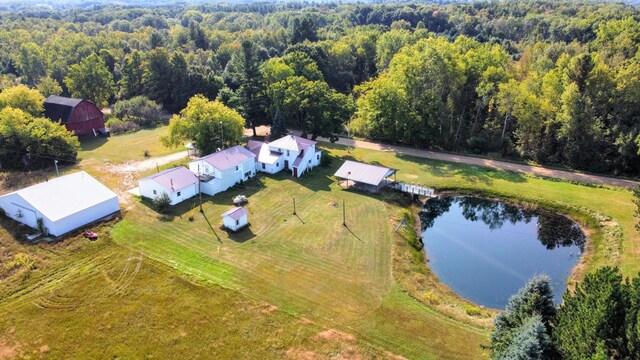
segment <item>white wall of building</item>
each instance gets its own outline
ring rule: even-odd
[[[256,162],[256,167],[257,171],[264,172],[271,174],[274,174],[284,169],[284,160],[281,158],[272,164],[268,164],[259,162]]]
[[[174,191],[165,188],[157,182],[152,179],[144,179],[139,181],[139,189],[141,196],[151,199],[155,199],[160,196],[164,191],[171,198],[171,205],[175,205],[198,194],[198,184],[191,184],[181,189],[177,189]]]
[[[228,216],[224,216],[223,218],[224,226],[229,229],[233,231],[236,231],[245,226],[248,224],[248,215],[242,215],[238,220],[234,220],[232,217]]]
[[[214,176],[214,179],[201,184],[201,191],[206,194],[212,196],[218,193],[226,190],[241,182],[246,181],[255,176],[256,172],[256,163],[254,158],[251,158],[233,167],[221,171],[209,165],[213,170],[208,173],[209,176]],[[201,161],[197,161],[189,164],[192,170],[192,164],[200,162]]]
[[[16,193],[13,193],[0,197],[0,206],[5,212],[7,216],[34,229],[38,229],[38,219],[42,219],[42,224],[49,234],[55,236],[63,235],[78,228],[119,211],[120,210],[118,198],[114,197],[110,199],[79,211],[64,218],[53,221],[45,216]],[[20,210],[22,217],[17,215]]]

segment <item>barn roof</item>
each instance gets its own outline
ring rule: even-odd
[[[235,220],[239,219],[243,216],[248,214],[248,210],[246,208],[242,207],[235,207],[231,209],[222,214],[221,217],[229,216],[230,217]]]
[[[46,117],[52,120],[59,121],[63,123],[67,123],[72,112],[75,107],[79,104],[84,101],[83,99],[69,98],[55,95],[51,95],[44,101],[45,117]]]
[[[287,135],[274,141],[268,144],[270,147],[274,147],[276,148],[294,151],[300,151],[305,149],[311,146],[316,144],[316,142],[312,140],[306,139],[298,136],[292,135]]]
[[[51,221],[56,221],[117,197],[117,195],[93,177],[84,171],[74,173],[62,176],[7,194],[3,196],[18,196],[31,205],[39,212]]]
[[[192,184],[197,184],[199,180],[196,175],[184,166],[181,166],[165,170],[140,180],[142,181],[147,180],[152,180],[156,182],[166,189],[173,191],[178,191]]]
[[[374,165],[348,160],[336,171],[337,172],[333,175],[339,178],[345,179],[376,186],[380,184],[383,180],[397,171],[396,169],[392,169],[381,166]]]
[[[204,161],[222,171],[242,163],[248,160],[256,157],[256,155],[252,152],[239,145],[202,157],[191,162],[200,161]]]

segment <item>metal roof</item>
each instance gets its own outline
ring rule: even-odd
[[[55,121],[60,121],[63,123],[67,123],[69,118],[72,113],[74,108],[79,104],[84,101],[83,99],[69,98],[55,95],[51,95],[45,100],[44,105],[44,109],[45,117]]]
[[[190,185],[197,184],[199,180],[196,175],[184,166],[181,166],[165,170],[145,178],[141,179],[141,181],[148,180],[152,180],[156,182],[166,189],[173,191],[178,191]]]
[[[244,216],[248,214],[248,210],[246,208],[242,207],[235,207],[231,209],[222,214],[221,217],[229,216],[230,217],[235,220],[237,220]]]
[[[74,173],[58,177],[2,196],[19,196],[34,207],[39,212],[51,221],[56,221],[117,197],[117,195],[93,177],[84,171]]]
[[[311,146],[316,144],[316,142],[312,140],[306,139],[298,136],[292,135],[287,135],[274,141],[268,144],[270,147],[294,151],[300,151],[305,149]]]
[[[382,166],[374,165],[348,160],[346,160],[342,166],[338,169],[334,175],[339,178],[345,179],[376,186],[386,178],[394,174],[398,170],[387,168]]]
[[[202,157],[191,162],[204,161],[222,171],[242,163],[257,156],[254,153],[239,145]]]

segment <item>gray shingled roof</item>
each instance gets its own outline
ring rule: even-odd
[[[178,191],[190,185],[197,184],[199,181],[198,177],[192,172],[184,166],[181,166],[165,170],[147,177],[141,180],[153,180],[162,186],[166,189],[170,189],[173,191]]]
[[[243,216],[248,214],[248,210],[243,207],[235,207],[231,209],[222,214],[221,217],[229,216],[230,217],[235,220],[239,219]]]
[[[368,164],[349,160],[347,160],[336,172],[334,175],[338,178],[345,179],[376,186],[383,180],[389,176],[394,174],[397,170],[375,165]]]

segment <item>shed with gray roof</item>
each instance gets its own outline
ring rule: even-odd
[[[397,170],[381,166],[348,160],[336,171],[334,175],[335,177],[346,181],[347,187],[353,187],[371,192],[376,193],[386,186],[395,182],[395,179],[391,180],[390,177],[396,174]]]

